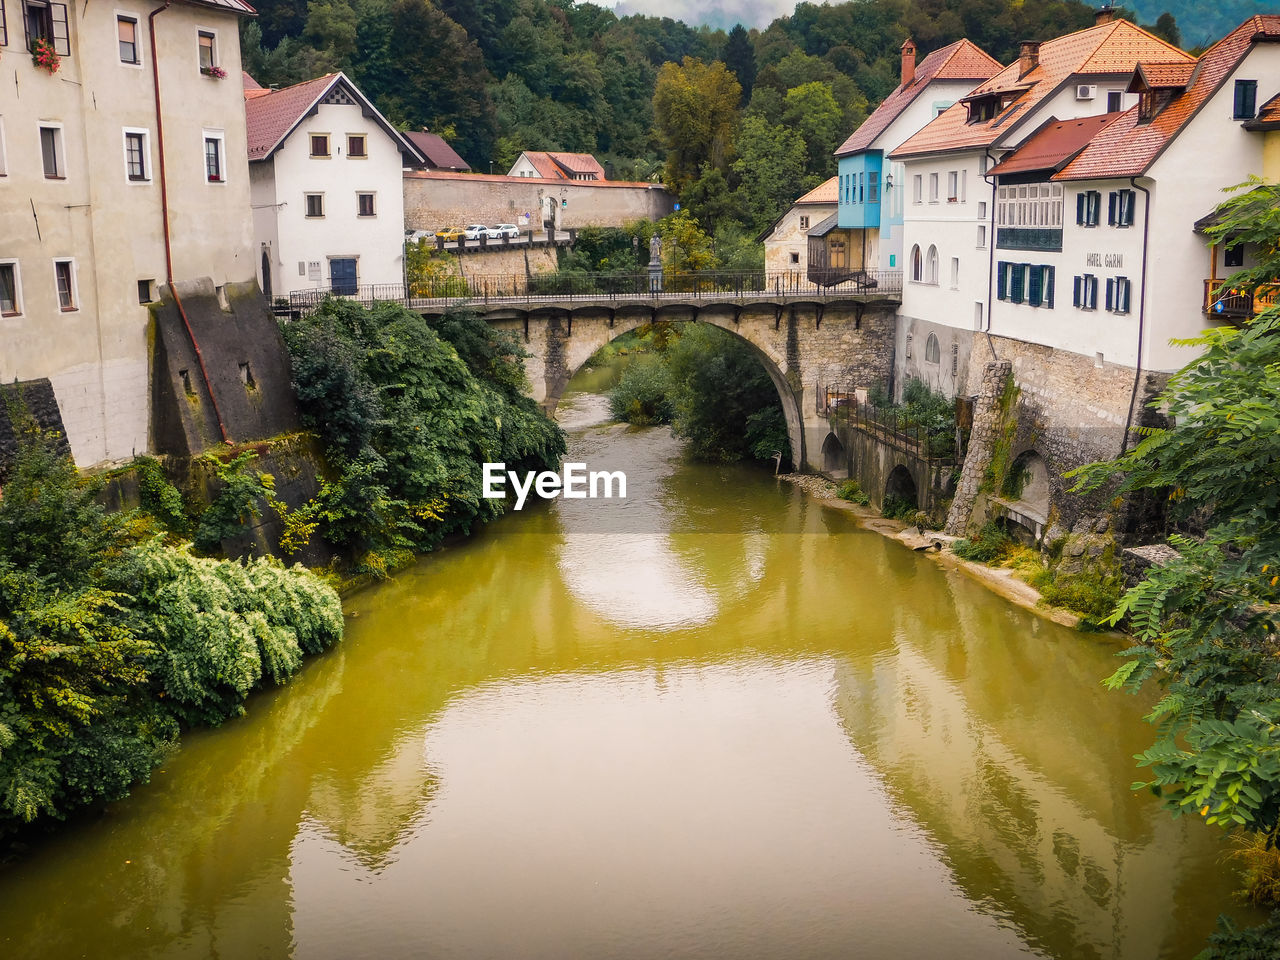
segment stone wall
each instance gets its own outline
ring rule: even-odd
[[[968,451],[962,469],[955,496],[950,507],[944,530],[948,535],[957,536],[964,534],[968,526],[988,468],[991,464],[1000,435],[1005,414],[1001,403],[1013,365],[1008,360],[988,362],[983,369],[982,378],[974,405],[974,420],[970,436]]]
[[[22,425],[14,423],[10,411],[18,417],[30,416],[41,429],[59,436],[59,447],[69,455],[71,451],[67,441],[58,403],[51,383],[47,378],[0,385],[0,481],[4,477],[17,452],[18,438]]]
[[[611,182],[554,181],[545,179],[419,171],[406,173],[403,180],[405,229],[434,231],[444,226],[464,226],[470,223],[512,223],[541,231],[547,204],[553,201],[559,230],[589,226],[614,227],[641,219],[656,220],[673,212],[673,196],[657,184]]]
[[[492,275],[511,276],[515,275],[524,276],[557,271],[558,265],[556,248],[544,245],[522,248],[493,248],[483,251],[469,251],[456,253],[462,273],[466,276],[483,276]]]

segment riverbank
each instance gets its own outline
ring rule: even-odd
[[[852,516],[865,528],[899,542],[911,549],[922,553],[943,567],[958,570],[1007,600],[1047,620],[1072,628],[1078,628],[1082,619],[1073,612],[1046,604],[1039,591],[1018,577],[1012,569],[993,567],[962,559],[946,548],[955,538],[931,530],[921,537],[914,527],[902,521],[883,517],[871,507],[845,501],[836,495],[836,483],[819,476],[800,474],[785,474],[780,478],[801,488],[827,508],[839,510]]]

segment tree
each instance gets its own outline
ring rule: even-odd
[[[741,24],[737,24],[729,32],[723,55],[723,60],[726,66],[736,77],[742,88],[740,104],[744,104],[749,100],[756,73],[756,64],[754,47],[747,31]]]
[[[783,123],[803,137],[806,147],[806,172],[823,179],[834,174],[836,161],[833,153],[841,141],[845,127],[841,110],[827,84],[815,81],[788,90],[784,99]]]
[[[654,117],[657,134],[667,157],[666,183],[679,194],[698,174],[705,163],[725,173],[731,158],[734,130],[737,120],[741,86],[721,61],[708,65],[696,58],[685,57],[681,64],[665,63],[657,75],[654,94]]]
[[[800,193],[816,185],[805,178],[806,154],[805,143],[799,133],[784,126],[770,124],[761,117],[751,116],[744,120],[738,144],[739,159],[732,166],[741,181],[738,196],[743,198],[747,224],[758,231],[765,229]]]
[[[1148,718],[1157,728],[1156,743],[1137,758],[1151,778],[1134,786],[1153,788],[1176,814],[1195,811],[1208,822],[1258,832],[1274,844],[1280,829],[1280,677],[1277,672],[1280,583],[1280,307],[1271,306],[1242,328],[1215,328],[1188,342],[1204,352],[1174,375],[1157,403],[1166,405],[1171,425],[1148,430],[1139,445],[1115,461],[1083,468],[1081,489],[1097,489],[1120,475],[1119,492],[1154,491],[1166,495],[1175,515],[1194,520],[1203,535],[1174,535],[1170,540],[1181,556],[1153,570],[1123,597],[1111,622],[1127,618],[1139,645],[1125,653],[1130,659],[1107,680],[1109,687],[1135,690],[1152,677],[1165,686],[1165,694]],[[1255,180],[1220,207],[1218,223],[1209,230],[1212,241],[1256,244],[1256,266],[1231,276],[1226,285],[1249,293],[1280,278],[1280,187]]]

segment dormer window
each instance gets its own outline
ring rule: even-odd
[[[965,101],[965,105],[968,112],[967,123],[970,124],[989,121],[996,117],[1018,97],[1020,91],[1002,91],[993,93],[981,95]]]

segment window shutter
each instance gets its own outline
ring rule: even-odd
[[[1097,304],[1097,278],[1092,275],[1086,275],[1086,290],[1089,309],[1096,310]]]
[[[1136,193],[1130,189],[1125,191],[1127,201],[1125,209],[1125,226],[1132,226],[1135,220],[1136,198]]]
[[[62,3],[51,3],[52,36],[54,49],[59,56],[70,56],[71,52],[69,40],[69,23],[67,5]]]
[[[1025,265],[1019,264],[1010,264],[1013,272],[1010,298],[1012,302],[1017,303],[1023,302],[1023,298],[1025,275]]]
[[[1109,204],[1108,225],[1115,225],[1117,221],[1117,203],[1119,196],[1118,192],[1112,191],[1109,195]]]
[[[1028,266],[1029,280],[1028,302],[1031,306],[1036,307],[1040,306],[1042,301],[1043,267],[1039,266]]]
[[[1054,306],[1055,267],[1051,266],[1044,267],[1045,273],[1045,284],[1044,303],[1046,307],[1051,308]]]
[[[1082,277],[1077,275],[1073,281],[1073,305],[1077,307],[1082,306]]]
[[[1119,278],[1117,281],[1117,312],[1124,313],[1128,313],[1130,309],[1131,283],[1127,278]]]
[[[1106,282],[1106,295],[1105,306],[1109,312],[1115,308],[1115,292],[1116,282],[1114,278],[1108,278]]]
[[[1086,214],[1087,192],[1081,192],[1077,194],[1077,204],[1076,223],[1079,225],[1085,225],[1086,221]]]
[[[997,299],[1002,300],[1007,299],[1007,289],[1008,269],[1009,263],[1000,260],[997,265]]]
[[[7,33],[7,23],[3,0],[0,0],[0,44],[7,45],[9,41]]]

